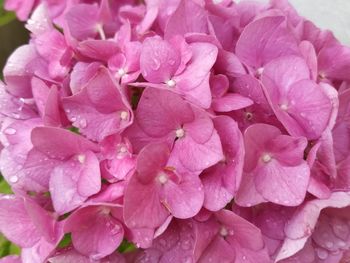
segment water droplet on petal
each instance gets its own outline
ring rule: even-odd
[[[334,243],[330,241],[326,242],[326,247],[330,249],[331,248],[334,246]]]
[[[190,240],[186,240],[182,242],[181,243],[181,248],[185,250],[189,250],[191,248],[191,244]]]
[[[120,226],[119,225],[115,225],[111,231],[111,234],[114,235],[118,234],[120,231]]]
[[[319,258],[324,260],[325,259],[328,257],[328,252],[325,250],[321,249],[317,249],[316,251],[317,255]]]
[[[5,129],[4,133],[8,135],[12,135],[16,134],[17,131],[13,128],[9,128]]]
[[[18,176],[14,175],[12,176],[10,176],[9,181],[12,183],[17,183],[19,179]]]
[[[87,127],[87,123],[86,119],[82,119],[84,118],[80,119],[79,124],[80,128],[86,128]]]
[[[160,61],[158,59],[154,58],[153,57],[153,62],[151,68],[154,70],[158,70],[160,67]]]
[[[166,81],[167,86],[171,88],[175,86],[176,86],[176,82],[174,80],[170,79],[171,80]]]

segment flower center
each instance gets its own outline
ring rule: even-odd
[[[121,111],[120,116],[121,119],[123,120],[127,120],[128,116],[129,115],[127,111]]]
[[[220,230],[220,234],[222,237],[226,237],[229,233],[226,227],[224,226],[222,226]]]
[[[184,129],[182,128],[178,128],[180,129],[177,129],[175,133],[176,133],[176,137],[179,138],[180,138],[184,137],[185,133]]]
[[[263,162],[267,163],[271,161],[272,158],[270,154],[265,153],[265,154],[262,155],[262,158]]]
[[[163,172],[159,173],[159,174],[157,178],[160,183],[164,185],[166,182],[167,184],[168,178],[168,176]]]
[[[126,73],[125,69],[124,68],[120,68],[117,72],[117,74],[121,77],[125,75]]]
[[[172,88],[172,87],[176,86],[176,82],[174,80],[170,79],[171,80],[166,81],[167,86]]]
[[[260,77],[262,74],[264,70],[264,68],[262,67],[258,68],[256,71],[256,75]]]
[[[86,156],[84,154],[80,154],[77,156],[77,160],[82,164],[85,162]]]
[[[245,116],[247,120],[252,120],[253,116],[253,113],[249,112],[247,112],[246,111]]]

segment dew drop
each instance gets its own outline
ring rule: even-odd
[[[18,176],[14,175],[15,176],[10,176],[9,181],[12,183],[17,183],[19,179]]]
[[[111,229],[111,234],[114,235],[118,234],[120,231],[120,227],[117,225],[116,224],[112,230]]]
[[[117,74],[120,76],[118,77],[123,77],[126,73],[125,69],[121,68],[117,71]]]
[[[177,138],[181,138],[184,137],[185,133],[184,129],[180,128],[175,131],[176,135]]]
[[[167,244],[167,243],[165,239],[160,239],[159,241],[160,245],[164,246],[164,248]]]
[[[337,243],[337,247],[338,246],[342,248],[346,247],[346,243],[342,241],[338,241]]]
[[[160,61],[158,59],[154,58],[153,57],[153,62],[151,68],[154,70],[158,70],[160,67]]]
[[[84,118],[80,119],[79,124],[80,128],[86,128],[87,127],[87,123],[86,119],[82,119]]]
[[[191,242],[188,240],[184,240],[186,241],[181,242],[181,248],[185,250],[189,250],[191,247]]]
[[[328,257],[328,252],[325,250],[321,249],[317,249],[316,251],[317,255],[319,258],[324,260],[325,259]]]
[[[4,133],[8,135],[12,135],[16,134],[17,131],[13,128],[9,128],[5,129]]]
[[[326,242],[326,247],[330,249],[331,248],[334,246],[334,243],[330,241]]]

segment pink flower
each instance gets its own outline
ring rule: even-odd
[[[267,201],[287,206],[295,206],[301,204],[304,199],[309,181],[310,171],[309,167],[303,159],[304,151],[306,147],[306,139],[303,137],[292,137],[287,135],[283,135],[279,129],[265,124],[256,124],[249,127],[246,131],[244,137],[246,153],[245,158],[244,174],[242,184],[237,195],[237,203],[244,206],[249,206]]]
[[[226,0],[148,0],[144,1],[40,0],[30,1],[6,0],[5,7],[16,12],[31,34],[29,43],[16,49],[9,58],[3,72],[4,80],[0,84],[0,172],[13,191],[14,195],[0,195],[0,232],[21,248],[21,255],[0,259],[4,263],[131,262],[201,262],[267,262],[345,262],[349,259],[350,239],[349,197],[350,185],[350,95],[349,91],[350,49],[339,42],[330,31],[322,30],[298,14],[286,0],[271,0],[269,4]]]
[[[137,161],[136,173],[131,178],[127,186],[124,199],[124,218],[126,225],[132,228],[139,228],[143,227],[150,228],[155,228],[160,226],[170,214],[177,218],[183,219],[192,217],[198,213],[203,203],[204,195],[201,182],[198,176],[188,173],[178,173],[175,167],[168,166],[168,161],[170,154],[170,149],[166,144],[161,143],[147,145],[139,154]]]

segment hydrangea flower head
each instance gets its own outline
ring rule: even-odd
[[[31,34],[29,43],[17,48],[8,59],[0,86],[0,171],[13,193],[0,195],[0,233],[21,248],[20,255],[10,255],[0,259],[1,263],[54,263],[201,262],[260,263],[317,262],[348,262],[350,257],[350,48],[340,43],[330,31],[323,31],[297,13],[287,1],[271,0],[267,5],[250,1],[208,0],[129,0],[115,1],[101,0],[33,1],[5,0],[5,7],[16,12]]]

